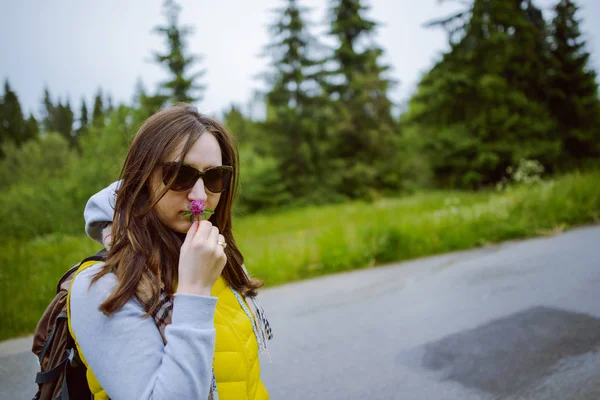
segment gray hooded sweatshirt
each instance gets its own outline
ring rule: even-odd
[[[110,316],[104,315],[99,309],[100,304],[107,298],[118,282],[114,274],[105,275],[90,287],[90,281],[100,268],[101,262],[81,272],[73,282],[70,304],[72,328],[86,361],[101,385],[112,400],[129,399],[207,399],[212,381],[212,365],[215,341],[214,314],[217,301],[216,297],[185,294],[176,294],[174,299],[172,321],[165,329],[166,346],[152,317],[144,317],[145,311],[141,304],[133,297],[123,308]],[[92,239],[102,243],[102,231],[113,219],[115,196],[119,183],[115,182],[90,198],[85,208],[86,232]]]

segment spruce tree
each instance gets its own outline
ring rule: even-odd
[[[397,165],[397,130],[391,112],[392,104],[388,97],[388,90],[393,83],[383,75],[390,68],[381,64],[380,59],[384,51],[375,45],[372,40],[377,24],[365,16],[369,8],[360,0],[331,0],[330,12],[332,23],[330,33],[338,40],[332,59],[336,66],[335,70],[331,71],[326,87],[330,97],[334,103],[330,127],[332,132],[333,144],[330,157],[338,162],[337,174],[341,177],[336,190],[350,197],[364,197],[375,191],[398,188],[400,184],[396,171]]]
[[[104,110],[102,95],[102,90],[99,88],[95,97],[94,101],[94,105],[92,115],[92,126],[100,128],[104,127],[105,121],[104,122],[105,117]]]
[[[197,80],[206,73],[204,71],[200,71],[188,76],[189,69],[192,65],[202,59],[199,56],[186,54],[186,46],[185,37],[193,33],[193,29],[188,26],[180,26],[178,19],[181,8],[174,0],[165,0],[164,7],[164,13],[167,19],[167,25],[163,26],[157,26],[153,31],[164,36],[167,46],[168,51],[165,53],[155,53],[154,58],[158,63],[166,67],[170,74],[170,79],[161,85],[164,90],[164,95],[172,102],[193,102],[202,100],[202,96],[205,86],[198,84]]]
[[[0,160],[5,157],[4,145],[5,143],[8,139],[8,132],[5,131],[4,124],[4,100],[3,96],[0,95]]]
[[[440,184],[451,186],[476,187],[497,182],[506,175],[507,168],[517,164],[521,158],[536,159],[550,169],[557,164],[560,153],[560,144],[557,138],[553,120],[548,110],[550,57],[545,23],[538,8],[530,0],[474,0],[471,9],[433,23],[448,28],[451,48],[421,81],[417,93],[411,101],[409,116],[423,134],[435,176]]]
[[[105,110],[105,114],[108,115],[110,115],[114,109],[113,100],[112,102],[112,97],[109,93],[107,96],[107,105]]]
[[[85,103],[85,99],[81,98],[81,110],[79,114],[79,126],[81,130],[86,130],[89,123],[90,123],[87,110],[87,106]]]
[[[39,137],[39,133],[40,131],[38,122],[32,113],[29,118],[25,121],[25,136],[29,139],[34,139]]]
[[[598,85],[596,81],[596,74],[589,64],[590,55],[585,49],[585,42],[582,38],[576,13],[578,9],[573,0],[560,0],[553,9],[555,14],[552,24],[552,54],[555,65],[551,83],[552,93],[550,105],[552,115],[558,120],[558,129],[566,156],[566,161],[572,163],[578,159],[596,156],[600,155],[600,107],[598,97]]]
[[[4,100],[3,96],[0,95],[0,158],[2,158],[3,157],[2,146],[7,137],[7,133],[4,130],[3,121],[4,123]]]
[[[143,81],[141,77],[138,76],[134,89],[133,100],[133,106],[137,108],[140,107],[141,102],[141,98],[146,95],[146,89]]]
[[[2,119],[0,122],[0,132],[1,136],[0,143],[4,143],[10,141],[18,145],[20,145],[28,139],[26,129],[26,123],[24,119],[20,103],[17,94],[12,90],[7,78],[4,84],[4,90],[2,112]]]
[[[89,123],[89,119],[87,107],[85,100],[85,98],[82,98],[80,112],[80,114],[79,123],[80,121],[78,133],[79,135],[84,134],[87,132],[88,127]]]
[[[77,146],[77,137],[73,131],[74,115],[70,105],[70,101],[71,100],[67,99],[64,105],[59,101],[55,109],[57,128],[58,133],[66,139],[72,149]]]
[[[272,41],[265,49],[265,53],[271,57],[271,72],[265,76],[271,88],[266,95],[267,115],[265,126],[275,156],[278,160],[282,178],[289,192],[296,198],[317,195],[318,179],[325,179],[325,161],[324,142],[321,137],[324,129],[321,123],[323,99],[320,80],[322,74],[321,61],[317,60],[315,54],[320,47],[315,38],[311,36],[306,25],[304,15],[308,9],[299,6],[296,0],[284,0],[284,6],[275,10],[275,20],[270,27]]]
[[[139,125],[148,118],[159,110],[167,100],[167,97],[159,94],[153,95],[147,95],[142,79],[138,77],[134,91],[134,95],[133,102],[136,109],[134,115],[134,124]]]
[[[244,116],[238,105],[232,104],[229,109],[223,112],[223,119],[228,129],[233,132],[238,139],[242,142],[248,143],[256,141],[252,136],[252,132],[250,127],[254,122]]]
[[[42,102],[41,112],[42,116],[42,126],[46,132],[55,131],[57,130],[56,122],[55,117],[55,108],[48,88],[45,86],[44,92],[44,96]]]

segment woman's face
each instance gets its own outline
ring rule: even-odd
[[[212,193],[205,188],[203,179],[199,178],[193,187],[188,190],[180,192],[169,190],[159,201],[156,206],[156,211],[161,221],[172,230],[179,233],[187,233],[191,225],[190,217],[181,215],[189,210],[190,203],[195,200],[203,200],[208,208],[215,211],[221,197],[221,193]],[[184,160],[185,164],[202,171],[210,167],[222,166],[222,157],[220,148],[217,140],[212,133],[205,131],[191,147]],[[152,176],[151,187],[158,194],[165,186],[162,180],[162,168],[158,167]],[[183,147],[182,142],[171,155],[165,158],[166,162],[176,162]]]

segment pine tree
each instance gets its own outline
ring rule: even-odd
[[[114,109],[113,100],[112,102],[112,97],[109,93],[107,96],[107,104],[105,112],[106,115],[110,115]]]
[[[102,90],[99,88],[95,97],[94,101],[94,105],[92,115],[92,126],[100,128],[104,127],[105,121],[104,122],[105,117],[104,110],[102,95]]]
[[[89,123],[89,119],[87,107],[85,100],[85,98],[82,98],[80,112],[80,117],[79,122],[80,122],[78,131],[78,135],[81,135],[86,133],[88,128]]]
[[[72,149],[77,146],[77,137],[73,131],[74,115],[70,105],[70,101],[71,100],[67,99],[64,105],[59,101],[55,109],[55,113],[58,133],[66,139]]]
[[[142,79],[138,77],[134,91],[134,95],[133,102],[136,109],[134,116],[135,120],[134,124],[140,124],[159,110],[164,105],[167,100],[166,96],[158,94],[154,95],[147,95]]]
[[[596,81],[596,74],[589,65],[590,54],[585,50],[585,42],[582,38],[576,13],[578,9],[574,2],[570,0],[560,0],[554,8],[555,15],[552,24],[552,55],[555,62],[551,84],[552,92],[550,108],[553,116],[557,119],[559,132],[568,161],[600,155],[600,107],[598,97],[598,85]]]
[[[0,96],[0,158],[4,157],[3,156],[2,146],[7,137],[7,133],[4,130],[4,100],[3,96]]]
[[[509,166],[516,165],[521,158],[536,159],[550,169],[556,164],[560,153],[560,144],[557,138],[553,120],[548,110],[550,61],[546,27],[540,12],[530,0],[475,0],[470,9],[433,23],[448,28],[451,50],[423,77],[416,94],[411,101],[410,116],[424,134],[434,173],[439,183],[450,186],[476,187],[497,182],[504,177]]]
[[[5,131],[4,124],[5,117],[4,116],[5,111],[4,100],[3,96],[0,96],[0,160],[4,158],[5,156],[5,148],[4,150],[5,143],[8,139],[8,132]]]
[[[312,195],[317,196],[317,179],[324,179],[325,144],[321,137],[324,129],[320,122],[324,97],[321,88],[322,70],[321,61],[317,60],[315,54],[320,46],[308,31],[304,18],[307,9],[299,6],[296,0],[284,0],[285,6],[275,10],[275,20],[270,27],[272,43],[266,46],[265,53],[272,58],[271,73],[264,76],[271,88],[266,95],[267,115],[265,126],[274,154],[278,160],[282,178],[289,192],[296,198]]]
[[[0,122],[0,143],[4,143],[10,141],[19,146],[28,139],[26,129],[26,123],[24,119],[20,103],[17,95],[11,88],[7,78],[4,84],[4,90],[2,112],[2,119]]]
[[[252,135],[253,135],[252,129],[250,129],[250,125],[254,122],[245,117],[239,107],[233,103],[228,110],[224,111],[223,115],[223,119],[227,127],[240,141],[245,143],[254,142]]]
[[[32,113],[29,118],[25,121],[25,136],[29,139],[34,139],[39,137],[39,133],[40,131],[38,122]]]
[[[165,36],[168,52],[163,54],[155,53],[154,57],[157,62],[167,67],[172,77],[161,85],[165,91],[164,95],[172,102],[193,102],[202,100],[202,96],[205,86],[197,84],[197,80],[206,73],[201,71],[195,73],[188,77],[188,71],[193,64],[202,60],[198,55],[186,55],[186,46],[185,37],[193,33],[193,29],[188,26],[179,26],[178,18],[181,7],[173,0],[165,0],[164,7],[165,11],[164,13],[167,18],[167,25],[163,26],[157,26],[153,31]]]
[[[146,95],[146,89],[143,81],[141,77],[138,76],[134,89],[133,99],[133,106],[137,108],[139,108],[141,104],[141,101],[142,97]]]
[[[511,20],[500,20],[501,24],[509,31],[514,28],[510,50],[511,54],[504,72],[511,86],[523,91],[528,98],[541,104],[547,109],[550,96],[550,77],[549,72],[552,68],[552,64],[549,40],[549,30],[541,11],[531,0],[504,0],[505,8],[497,11],[498,15],[508,14],[516,16]]]
[[[55,108],[48,88],[46,87],[44,90],[44,96],[42,102],[41,112],[42,116],[42,126],[46,132],[56,131],[57,129],[55,118]]]
[[[397,130],[391,114],[391,102],[388,97],[388,90],[393,82],[384,76],[389,67],[382,65],[380,61],[383,50],[375,45],[372,40],[377,24],[363,15],[370,9],[360,0],[331,0],[330,12],[332,21],[330,34],[336,38],[338,43],[332,58],[337,67],[330,75],[326,87],[331,99],[335,102],[331,124],[334,139],[330,158],[336,160],[339,166],[337,172],[340,178],[337,190],[350,197],[364,197],[375,191],[383,189],[393,189],[401,186],[396,172],[397,154]]]
[[[239,105],[232,104],[229,108],[223,111],[223,119],[226,125],[237,137],[241,145],[250,145],[259,156],[269,156],[274,154],[273,146],[271,142],[271,138],[272,132],[266,129],[264,121],[255,120],[251,116],[250,105],[244,113]]]

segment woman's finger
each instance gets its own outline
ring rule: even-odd
[[[194,220],[188,231],[186,234],[182,247],[187,246],[189,246],[198,229],[198,222]]]
[[[213,249],[215,245],[216,247],[217,240],[219,236],[219,231],[217,227],[212,227],[212,229],[210,233],[209,238],[207,239],[207,243],[209,243]]]
[[[203,241],[207,240],[211,232],[213,226],[210,222],[206,220],[203,220],[199,222],[199,226],[198,231],[195,236],[195,239],[198,240]]]
[[[217,239],[217,244],[223,248],[223,251],[227,245],[227,242],[225,238],[222,234],[219,234],[218,241]],[[219,243],[223,243],[224,244],[219,244]]]

